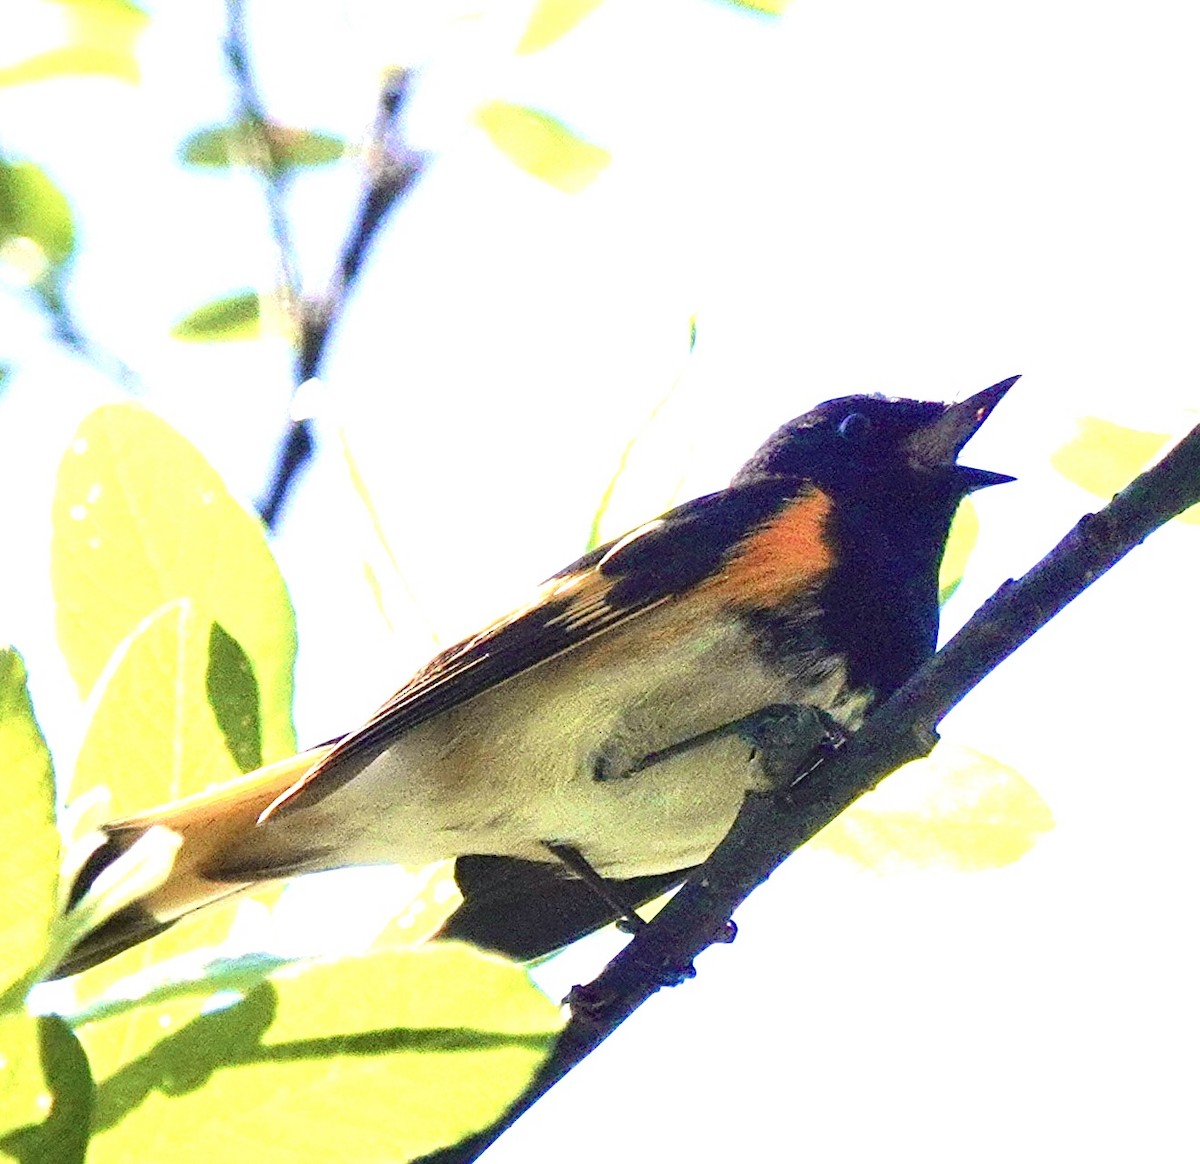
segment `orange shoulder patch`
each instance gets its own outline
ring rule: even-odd
[[[829,495],[814,487],[787,504],[767,523],[743,541],[718,575],[709,583],[710,593],[736,606],[768,607],[781,603],[814,584],[835,565],[835,554],[825,532],[832,505]]]

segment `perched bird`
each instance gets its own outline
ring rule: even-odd
[[[854,730],[872,704],[895,690],[934,651],[938,625],[938,570],[951,521],[964,495],[1012,478],[956,464],[959,452],[1014,382],[1015,376],[953,405],[864,395],[830,400],[777,430],[721,491],[692,500],[579,559],[545,582],[526,605],[436,656],[359,728],[335,741],[250,774],[222,787],[107,826],[73,886],[72,901],[153,825],[165,826],[182,840],[168,880],[85,936],[55,972],[72,974],[127,948],[201,907],[265,881],[348,865],[397,862],[411,867],[453,857],[464,901],[442,931],[524,959],[549,952],[674,886],[708,855],[729,829],[747,790],[771,785],[751,724],[759,709],[783,704],[815,709],[845,729]]]

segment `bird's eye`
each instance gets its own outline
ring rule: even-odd
[[[861,443],[869,437],[872,429],[872,423],[866,415],[858,412],[853,412],[844,417],[838,425],[837,430],[842,438],[852,443]]]

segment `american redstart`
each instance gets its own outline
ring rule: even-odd
[[[692,500],[588,554],[547,580],[524,606],[435,656],[359,729],[210,791],[107,825],[75,882],[71,900],[78,901],[101,873],[156,824],[181,840],[168,880],[86,935],[55,971],[72,974],[140,941],[194,910],[266,881],[349,865],[397,862],[411,867],[453,857],[464,901],[442,931],[524,959],[550,951],[672,887],[709,854],[731,825],[746,792],[772,783],[750,726],[761,709],[783,705],[811,709],[846,731],[855,729],[870,706],[896,689],[934,651],[938,625],[938,570],[952,518],[967,493],[1012,478],[956,464],[959,452],[1014,382],[1014,376],[954,405],[862,395],[830,400],[777,430],[721,491]]]

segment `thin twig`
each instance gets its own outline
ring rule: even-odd
[[[65,271],[59,268],[53,268],[31,285],[12,289],[22,298],[33,303],[49,324],[53,341],[89,364],[96,370],[114,381],[131,394],[143,392],[143,385],[134,370],[116,355],[90,338],[79,323],[65,296]]]
[[[50,321],[54,340],[132,394],[140,394],[144,386],[132,368],[112,352],[98,344],[85,333],[62,294],[62,290],[56,287],[52,294],[38,291],[35,297]]]
[[[1098,512],[1084,517],[1045,558],[1018,580],[1006,582],[938,653],[868,717],[860,730],[838,749],[801,763],[787,794],[751,793],[728,836],[668,904],[589,985],[572,991],[572,1015],[553,1052],[525,1093],[497,1124],[460,1144],[423,1158],[426,1164],[470,1164],[544,1094],[664,985],[664,970],[687,965],[709,945],[726,937],[726,926],[737,906],[787,857],[898,766],[933,750],[939,721],[992,670],[1156,528],[1200,500],[1200,429],[1199,425],[1181,443]]]
[[[409,72],[395,69],[384,80],[367,149],[364,182],[358,210],[326,292],[316,302],[301,302],[300,339],[296,376],[297,388],[319,374],[330,338],[341,318],[348,298],[355,285],[374,239],[391,210],[407,195],[424,168],[426,157],[405,144],[399,120],[408,96]],[[258,509],[267,528],[274,528],[297,477],[310,459],[315,448],[310,419],[292,419],[281,442],[272,479]]]
[[[296,251],[286,211],[286,202],[291,173],[287,166],[278,163],[271,136],[271,126],[252,67],[246,28],[244,0],[226,0],[227,19],[224,51],[229,72],[234,82],[237,104],[235,125],[244,136],[249,155],[247,159],[262,179],[271,231],[278,259],[281,280],[289,311],[298,311],[302,295],[302,287]]]

